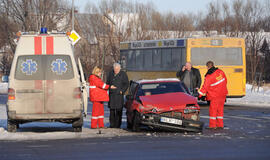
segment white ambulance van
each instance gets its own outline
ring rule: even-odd
[[[9,79],[9,83],[7,109],[8,122],[7,129],[10,132],[16,132],[19,125],[24,123],[38,121],[71,123],[74,131],[77,132],[81,132],[83,123],[83,114],[84,108],[87,108],[87,100],[85,101],[82,92],[86,92],[86,86],[81,82],[85,82],[83,75],[82,66],[78,68],[75,60],[71,43],[67,35],[63,33],[50,33],[48,34],[46,29],[43,27],[40,33],[21,33],[20,37],[18,41],[16,50],[11,68]]]

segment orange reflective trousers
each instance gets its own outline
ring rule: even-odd
[[[210,101],[209,116],[209,127],[211,128],[222,127],[223,129],[224,125],[223,123],[224,109],[225,97],[220,97],[222,98],[214,98]]]
[[[104,107],[103,102],[95,101],[93,103],[92,113],[91,124],[91,128],[95,128],[99,127],[100,128],[104,128]]]

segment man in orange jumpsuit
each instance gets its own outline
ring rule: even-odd
[[[99,127],[100,128],[104,128],[104,107],[103,102],[105,101],[109,101],[109,96],[107,90],[109,89],[109,85],[105,84],[101,79],[100,77],[101,75],[101,69],[97,67],[96,66],[93,70],[92,75],[90,75],[89,80],[89,85],[90,101],[93,102],[92,114],[91,123],[91,128],[95,129],[95,128]],[[111,86],[111,88],[115,88],[117,87]]]
[[[227,79],[225,73],[221,70],[215,67],[214,68],[214,63],[211,61],[207,61],[206,65],[208,69],[207,74],[206,72],[204,83],[202,87],[199,91],[199,98],[206,95],[206,99],[210,101],[209,116],[209,129],[216,129],[218,128],[223,129],[224,126],[223,121],[224,109],[224,105],[226,98],[227,93],[228,95],[227,84]]]

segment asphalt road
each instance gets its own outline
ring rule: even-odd
[[[92,138],[84,139],[78,138],[74,139],[37,141],[0,141],[0,160],[54,160],[101,159],[185,159],[200,160],[205,159],[212,160],[238,160],[243,159],[247,160],[251,159],[266,160],[270,160],[270,108],[261,108],[237,106],[225,106],[225,117],[224,121],[226,126],[224,130],[204,130],[203,134],[187,133],[157,132],[150,130],[143,130],[141,134],[130,136],[119,136],[108,138]],[[201,105],[201,120],[208,124],[208,105]],[[125,128],[125,121],[121,127]]]

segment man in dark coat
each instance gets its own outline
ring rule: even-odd
[[[198,89],[200,88],[201,84],[201,76],[199,70],[195,68],[193,68],[191,63],[189,62],[187,62],[180,71],[177,72],[176,76],[180,78],[180,79],[186,86],[189,90],[194,96],[198,96]]]
[[[110,123],[110,128],[120,128],[122,120],[122,113],[124,102],[124,98],[123,96],[127,89],[128,89],[129,83],[127,75],[124,71],[121,71],[121,66],[119,63],[115,63],[114,62],[113,69],[108,75],[107,80],[107,84],[115,87],[110,88],[109,91],[109,105],[108,103],[110,110],[110,119],[109,117]]]

